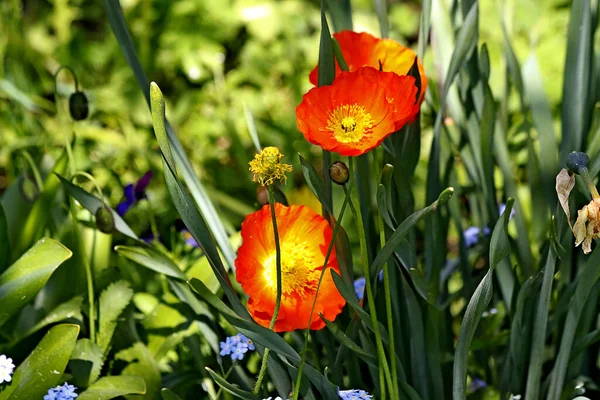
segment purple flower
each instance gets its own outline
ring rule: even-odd
[[[181,231],[187,245],[197,248],[199,248],[199,246],[198,244],[189,231],[185,228]]]
[[[138,180],[136,184],[129,184],[125,186],[124,191],[124,195],[125,199],[120,203],[117,206],[116,210],[119,215],[123,217],[133,205],[144,198],[145,198],[145,191],[152,177],[152,171],[148,171],[148,172]]]

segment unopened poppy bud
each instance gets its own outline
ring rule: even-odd
[[[567,157],[566,164],[567,168],[572,172],[577,174],[581,174],[582,169],[587,169],[589,165],[589,161],[590,161],[589,157],[586,153],[580,152],[571,152]]]
[[[340,161],[336,161],[330,166],[329,171],[329,176],[333,182],[339,185],[343,185],[348,182],[349,178],[349,172],[348,168],[345,163]]]
[[[20,188],[21,194],[26,201],[32,203],[36,201],[40,193],[40,190],[36,182],[27,176],[24,176],[20,182]]]
[[[70,95],[69,102],[69,108],[71,116],[74,120],[79,121],[87,118],[89,111],[88,101],[86,96],[82,91],[77,91]]]
[[[113,232],[115,227],[114,218],[111,211],[108,207],[103,205],[103,206],[99,207],[95,214],[96,222],[96,226],[98,230],[104,233],[109,234]]]

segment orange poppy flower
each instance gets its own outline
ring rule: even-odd
[[[279,313],[273,330],[283,332],[307,328],[311,309],[328,247],[332,237],[332,231],[326,220],[307,207],[294,205],[290,207],[275,202],[275,211],[279,235],[281,254],[282,282],[282,296]],[[262,326],[268,327],[272,318],[276,302],[277,284],[276,251],[270,206],[267,204],[258,211],[247,216],[241,227],[242,244],[235,262],[237,280],[249,296],[248,309],[254,320]],[[326,271],[322,281],[310,328],[314,330],[322,329],[325,325],[319,316],[319,312],[329,320],[334,320],[345,305],[345,301],[335,286],[330,272]],[[333,249],[326,267],[340,273],[334,248]]]
[[[332,85],[313,88],[305,94],[301,103],[296,109],[297,124],[298,128],[309,142],[320,146],[324,149],[345,156],[354,156],[363,154],[378,146],[389,135],[397,131],[408,122],[412,122],[420,109],[415,101],[417,90],[414,77],[400,76],[391,72],[383,72],[371,67],[363,67],[353,72],[341,72]]]
[[[405,47],[390,39],[379,39],[367,33],[358,33],[351,31],[341,31],[333,35],[339,43],[342,54],[350,72],[354,71],[361,67],[370,66],[379,69],[380,63],[383,71],[393,72],[399,75],[406,75],[412,66],[416,55],[410,48]],[[427,85],[427,80],[424,68],[420,60],[418,60],[418,66],[422,88],[419,99],[419,105],[423,100]],[[311,72],[309,76],[310,81],[315,87],[318,83],[318,65]],[[342,72],[336,59],[336,77]]]

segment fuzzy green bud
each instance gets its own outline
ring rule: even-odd
[[[349,178],[349,172],[348,168],[345,163],[340,161],[336,161],[330,166],[329,171],[329,176],[333,182],[339,185],[343,185],[348,182]]]
[[[99,207],[95,214],[96,222],[96,226],[98,230],[104,233],[109,234],[113,232],[115,227],[114,218],[111,211],[108,207],[103,205]]]
[[[77,121],[83,120],[88,117],[89,110],[88,101],[86,96],[82,91],[77,91],[70,95],[69,102],[69,110],[72,118]]]

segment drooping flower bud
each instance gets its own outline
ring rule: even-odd
[[[99,207],[95,214],[96,222],[97,229],[101,232],[108,234],[112,233],[115,227],[114,218],[110,209],[107,206],[103,205]]]
[[[567,168],[572,172],[576,174],[580,174],[582,169],[587,169],[589,165],[589,161],[590,161],[589,157],[586,153],[580,152],[571,152],[567,157],[566,164]]]
[[[27,176],[21,178],[19,187],[22,196],[27,202],[32,203],[36,201],[40,193],[40,189],[35,181]]]
[[[85,94],[80,91],[75,91],[69,98],[69,110],[72,118],[77,121],[84,120],[88,115],[89,111],[89,107],[87,98]]]
[[[343,185],[348,182],[349,178],[349,170],[345,163],[340,161],[336,161],[330,166],[329,171],[329,176],[333,182],[339,185]]]

